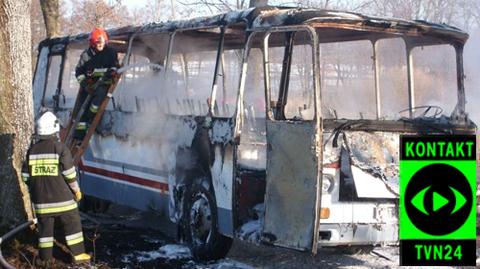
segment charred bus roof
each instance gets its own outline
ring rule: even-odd
[[[113,45],[121,52],[125,52],[128,47],[128,41],[133,34],[148,47],[165,47],[156,35],[175,33],[180,36],[185,35],[191,37],[197,36],[204,40],[213,40],[205,42],[202,47],[216,49],[218,37],[220,33],[219,27],[226,27],[225,36],[225,48],[240,48],[245,42],[245,32],[266,31],[272,27],[300,25],[308,25],[315,28],[319,33],[318,38],[319,42],[326,42],[360,40],[374,40],[383,38],[402,37],[412,46],[439,44],[463,45],[468,38],[468,34],[457,28],[444,24],[437,24],[417,20],[413,21],[366,16],[358,13],[316,9],[265,7],[266,8],[252,8],[240,11],[234,11],[213,16],[165,22],[155,22],[138,26],[127,26],[108,30],[111,39],[116,41]],[[49,39],[42,41],[39,46],[46,46],[60,43],[73,45],[79,48],[85,47],[87,43],[88,33],[78,35]],[[156,44],[149,44],[152,40]]]

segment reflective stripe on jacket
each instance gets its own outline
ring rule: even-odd
[[[96,81],[98,78],[102,77],[109,68],[115,67],[119,66],[117,54],[116,50],[109,46],[105,46],[103,50],[99,52],[92,48],[89,48],[83,51],[77,64],[75,71],[75,75],[78,81],[80,82],[87,76],[91,74],[92,78]],[[104,81],[105,84],[111,84],[111,81]]]

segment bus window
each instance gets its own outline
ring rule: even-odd
[[[148,103],[151,101],[155,101],[155,96],[160,96],[160,93],[155,94],[156,89],[161,85],[159,82],[161,77],[158,71],[156,73],[150,64],[150,59],[140,55],[131,55],[130,58],[129,64],[123,74],[122,78],[119,83],[116,90],[113,95],[115,101],[116,109],[125,112],[155,111],[158,105],[156,103],[152,104]]]
[[[249,53],[247,73],[245,83],[243,107],[244,111],[243,115],[242,136],[240,144],[238,148],[238,164],[245,168],[260,170],[266,169],[266,139],[265,135],[266,131],[265,118],[265,94],[263,64],[263,55],[261,50],[257,48],[252,48]]]
[[[126,55],[125,51],[118,53],[119,63],[124,64],[121,69],[123,70],[121,78],[113,95],[113,103],[112,101],[106,109],[113,109],[124,112],[159,113],[170,113],[170,107],[167,99],[169,87],[165,84],[165,70],[164,63],[168,49],[168,45],[170,38],[170,34],[166,33],[158,33],[149,35],[141,35],[133,39],[129,58],[125,60]],[[152,47],[150,44],[156,44]]]
[[[257,118],[264,119],[265,117],[265,103],[264,76],[262,58],[263,60],[263,55],[260,49],[252,48],[250,51],[248,61],[247,78],[245,82],[244,99],[244,104],[245,116],[247,120],[254,122]]]
[[[59,108],[73,108],[78,91],[80,87],[78,82],[75,76],[75,69],[81,54],[83,50],[79,49],[67,49],[66,56],[66,60],[64,66],[62,86],[61,93],[61,97],[59,103]]]
[[[408,76],[407,67],[406,48],[404,40],[400,38],[394,38],[392,39],[382,39],[377,42],[376,47],[378,62],[378,69],[380,96],[380,117],[384,119],[393,120],[398,119],[400,116],[399,112],[408,108],[409,104],[408,97]]]
[[[283,116],[275,116],[278,118],[293,119],[312,120],[314,116],[313,96],[314,96],[313,84],[314,80],[313,75],[313,63],[311,41],[309,36],[305,31],[300,32],[276,33],[271,34],[269,38],[269,66],[271,102],[271,106],[273,110],[280,109],[274,107],[280,102],[284,101]],[[282,86],[287,90],[286,96],[280,97]],[[291,37],[293,40],[291,49],[288,44]],[[290,55],[285,54],[290,50]]]
[[[454,109],[458,99],[457,96],[456,56],[454,48],[449,45],[435,45],[433,46],[415,47],[412,52],[414,76],[414,87],[415,107],[432,105],[441,107],[444,114],[449,115]]]
[[[33,83],[33,94],[34,110],[35,114],[39,112],[42,102],[42,98],[44,90],[46,78],[46,73],[48,64],[48,60],[49,48],[47,47],[43,47],[40,52],[38,56],[36,71]]]
[[[191,105],[187,104],[186,97],[186,93],[187,89],[186,84],[186,68],[185,55],[178,53],[171,56],[170,68],[167,72],[167,79],[168,97],[167,95],[168,102],[172,104],[171,113],[178,115],[189,115],[191,110],[187,108]]]
[[[62,56],[60,55],[56,55],[50,57],[49,71],[48,72],[47,83],[44,94],[43,102],[43,106],[47,107],[52,108],[55,106],[54,96],[55,96],[57,92],[58,82],[59,77],[62,58]]]
[[[312,47],[309,43],[311,38],[307,35],[301,35],[297,34],[294,39],[294,45],[292,53],[292,62],[290,72],[288,99],[285,109],[285,115],[287,119],[291,119],[297,117],[304,120],[312,120],[314,117],[314,87],[313,85],[314,81],[313,68]]]
[[[223,52],[221,60],[221,64],[219,69],[219,73],[217,79],[217,90],[215,98],[216,102],[216,108],[214,111],[214,116],[227,117],[231,117],[235,111],[236,101],[239,83],[239,77],[241,72],[241,68],[242,50],[227,50]]]
[[[325,43],[320,44],[320,70],[322,102],[322,115],[326,118],[365,119],[376,119],[376,109],[375,86],[373,62],[373,47],[371,41],[360,41]]]
[[[208,100],[210,96],[216,61],[216,51],[200,51],[191,53],[177,53],[172,55],[171,69],[168,74],[171,91],[169,95],[170,99],[177,108],[174,114],[185,115],[205,115],[208,111]]]
[[[167,71],[167,75],[170,101],[176,109],[173,113],[180,115],[206,115],[208,112],[208,105],[212,90],[212,84],[215,73],[215,69],[219,40],[218,28],[211,29],[203,29],[188,31],[177,32],[173,41],[173,49],[171,59],[170,70]]]

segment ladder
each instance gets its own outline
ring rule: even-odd
[[[120,74],[116,74],[118,75],[113,77],[113,83],[109,87],[107,91],[107,95],[100,105],[96,114],[93,120],[88,128],[84,137],[82,141],[79,141],[73,138],[74,131],[76,126],[87,107],[92,97],[90,93],[81,105],[79,100],[80,94],[80,89],[77,95],[73,111],[66,129],[62,138],[62,140],[67,146],[71,151],[73,158],[73,162],[76,167],[81,159],[85,151],[92,136],[101,120],[104,111],[109,102],[112,97],[120,78]],[[102,83],[102,77],[95,83]]]

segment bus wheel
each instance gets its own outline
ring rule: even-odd
[[[183,236],[192,251],[194,258],[201,260],[211,260],[223,258],[228,252],[232,243],[232,239],[223,235],[218,232],[217,213],[217,209],[212,194],[202,185],[193,184],[190,189],[186,191],[183,215],[184,216],[183,227]]]

